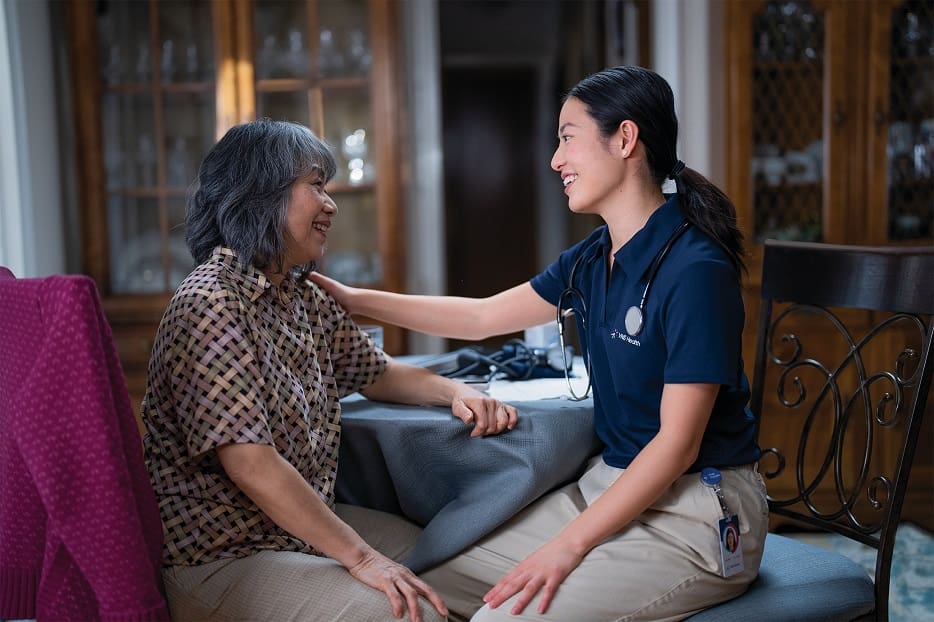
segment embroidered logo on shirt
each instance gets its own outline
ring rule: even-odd
[[[618,339],[626,342],[632,345],[637,347],[641,347],[641,342],[638,340],[631,337],[624,332],[617,329],[613,329],[610,333],[610,339]]]

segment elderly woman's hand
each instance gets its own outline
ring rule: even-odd
[[[469,386],[459,383],[451,404],[452,414],[468,424],[475,424],[470,436],[474,437],[498,434],[506,430],[511,430],[516,426],[518,415],[515,407],[503,403]]]
[[[369,586],[385,593],[390,601],[393,616],[400,618],[407,608],[411,622],[420,622],[422,618],[418,600],[419,594],[427,599],[441,615],[446,616],[448,611],[442,599],[430,586],[420,579],[411,570],[372,550],[362,561],[348,569],[352,576]]]

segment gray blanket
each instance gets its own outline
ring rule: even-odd
[[[453,418],[448,408],[427,408],[372,402],[355,395],[343,401],[343,429],[337,485],[337,501],[400,514],[425,528],[404,564],[417,573],[426,570],[464,550],[541,495],[579,476],[589,457],[600,451],[593,429],[593,401],[574,402],[556,399],[513,403],[520,413],[517,428],[502,435],[471,439],[468,426]]]

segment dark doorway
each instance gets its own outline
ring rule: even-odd
[[[536,179],[534,167],[539,158],[535,151],[536,71],[530,67],[445,67],[442,73],[442,99],[448,294],[463,296],[486,296],[526,281],[536,273]]]

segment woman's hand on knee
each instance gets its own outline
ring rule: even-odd
[[[411,622],[421,622],[421,613],[418,601],[419,594],[427,599],[443,617],[448,615],[448,610],[442,599],[430,586],[420,579],[411,570],[374,551],[349,570],[353,577],[369,586],[384,592],[389,599],[393,615],[397,618],[401,617],[407,608]]]
[[[566,578],[581,562],[583,557],[554,541],[550,541],[527,557],[510,572],[501,579],[482,599],[493,609],[515,595],[520,594],[509,614],[516,615],[521,614],[537,593],[542,592],[537,610],[541,615],[546,612],[558,588]]]

